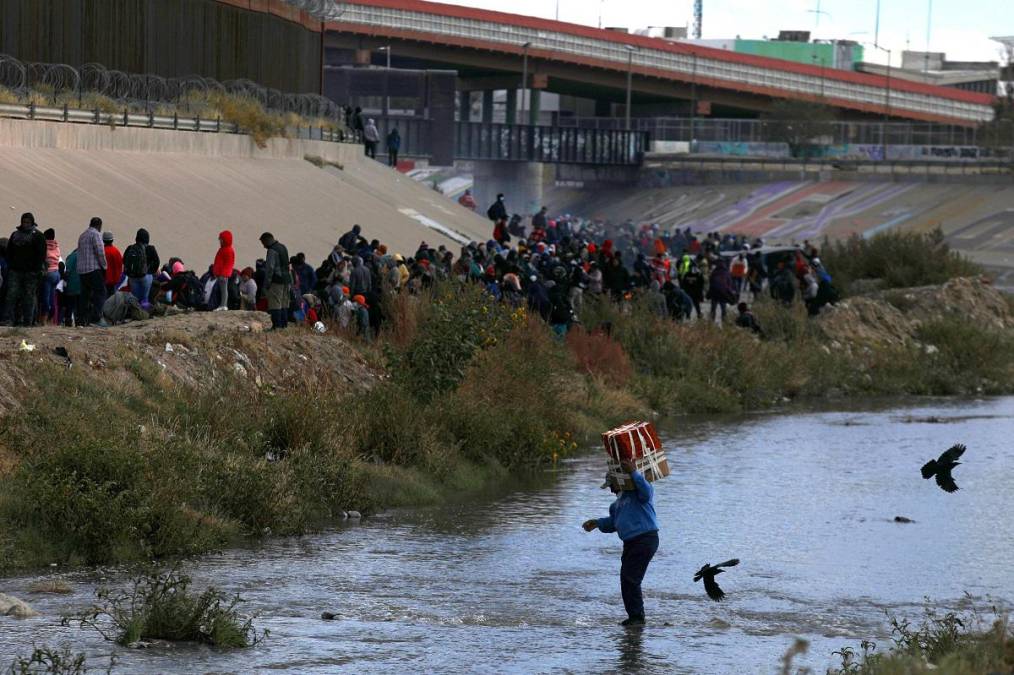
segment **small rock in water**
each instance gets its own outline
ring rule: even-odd
[[[321,613],[321,619],[325,621],[332,621],[337,618],[336,614],[326,611]]]
[[[347,515],[349,519],[361,519],[361,513],[353,510],[354,511],[349,511],[348,510]]]
[[[347,511],[341,511],[338,515],[339,518],[343,520],[348,519],[349,516]]]
[[[31,608],[28,604],[12,596],[0,593],[0,616],[8,616],[19,619],[29,618],[39,614]]]
[[[895,516],[894,518],[894,522],[899,523],[914,523],[915,521],[909,518],[902,516]]]

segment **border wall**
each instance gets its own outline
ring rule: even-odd
[[[278,0],[0,0],[0,51],[23,61],[63,63],[78,67],[86,63],[98,63],[110,69],[168,77],[203,76],[220,80],[249,79],[267,87],[294,93],[321,93],[322,53],[321,24],[308,15]]]

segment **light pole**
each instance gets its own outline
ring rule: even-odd
[[[391,59],[391,44],[377,48],[381,51],[385,52],[386,58],[385,88],[384,118],[388,117],[390,113],[390,81]]]
[[[522,124],[526,123],[525,121],[527,112],[528,102],[527,104],[528,92],[528,51],[532,44],[531,42],[527,42],[522,45],[523,53],[523,65],[522,88]]]
[[[886,82],[885,93],[885,102],[883,118],[881,129],[881,140],[883,161],[887,161],[887,125],[890,114],[891,76],[891,72],[892,50],[875,43],[866,43],[862,43],[873,47],[887,54]]]
[[[690,127],[689,148],[691,153],[693,153],[694,143],[694,132],[697,104],[697,56],[696,51],[692,53],[693,64],[692,69],[691,96]]]
[[[639,49],[632,45],[623,45],[628,52],[628,65],[626,87],[626,103],[625,130],[629,132],[631,129],[631,109],[632,87],[632,64],[633,54]]]

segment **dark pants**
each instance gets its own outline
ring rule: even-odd
[[[659,546],[659,539],[657,530],[640,535],[629,541],[625,541],[621,561],[620,581],[622,598],[629,618],[644,619],[644,609],[641,584],[648,566]]]
[[[389,158],[389,165],[392,167],[397,167],[398,161],[398,157],[399,151],[390,149],[388,150]]]
[[[7,315],[14,326],[33,326],[37,302],[39,282],[41,278],[41,272],[25,272],[12,270],[8,272]]]
[[[372,141],[366,140],[364,142],[365,152],[366,156],[376,160],[376,151],[377,141]]]
[[[106,297],[105,270],[99,269],[80,275],[81,287],[81,293],[79,297],[79,306],[77,314],[77,325],[88,325],[99,320]]]

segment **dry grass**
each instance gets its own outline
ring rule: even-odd
[[[61,579],[45,579],[33,582],[28,589],[30,593],[45,594],[72,594],[74,591],[71,585],[67,582]]]

